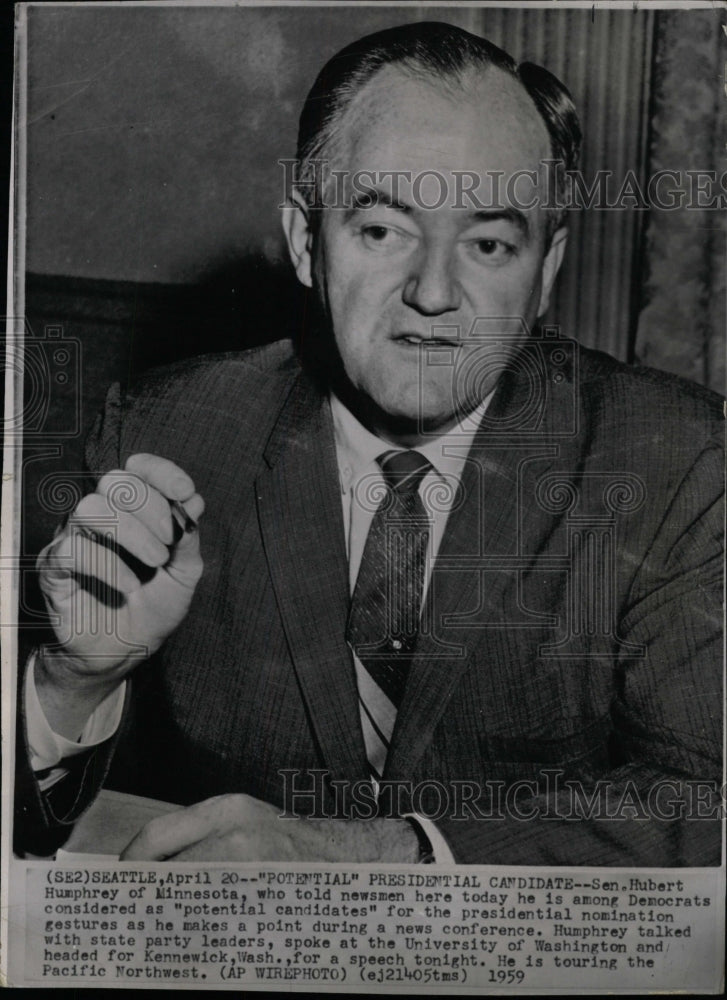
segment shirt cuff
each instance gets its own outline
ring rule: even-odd
[[[420,826],[427,837],[432,847],[433,862],[439,864],[456,864],[455,860],[451,850],[446,840],[431,819],[420,816],[414,813],[407,814],[402,818],[410,818],[416,821]]]
[[[90,716],[77,743],[54,732],[47,721],[39,700],[35,684],[34,672],[37,653],[32,653],[27,664],[25,691],[25,713],[31,766],[34,771],[44,770],[55,767],[62,759],[76,755],[97,746],[112,737],[118,728],[122,717],[126,682],[124,681],[101,702]]]

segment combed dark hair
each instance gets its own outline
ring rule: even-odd
[[[310,205],[323,194],[313,189],[311,182],[321,180],[314,161],[326,159],[339,132],[345,113],[355,97],[380,69],[396,64],[410,74],[431,77],[444,81],[461,79],[465,71],[495,66],[518,79],[531,98],[549,133],[553,160],[563,164],[556,172],[558,195],[563,195],[564,171],[576,168],[580,149],[581,130],[571,95],[555,76],[543,68],[527,62],[518,66],[509,54],[487,40],[453,25],[441,22],[419,22],[383,30],[361,38],[339,52],[322,69],[309,92],[300,116],[297,148],[298,178],[302,193]],[[560,223],[563,212],[557,212],[550,216],[549,238]]]

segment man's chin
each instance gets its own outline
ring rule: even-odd
[[[423,412],[417,407],[408,408],[379,404],[377,408],[377,424],[376,431],[380,436],[385,437],[405,446],[413,447],[424,439],[442,435],[453,428],[466,416],[466,412],[452,413],[451,408],[444,410],[425,409]]]

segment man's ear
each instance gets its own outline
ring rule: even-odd
[[[312,287],[312,251],[313,237],[310,225],[310,210],[301,195],[293,190],[289,199],[283,207],[281,220],[287,243],[290,257],[299,280],[307,287]]]
[[[561,265],[567,241],[567,231],[566,227],[561,227],[555,233],[552,238],[549,249],[544,258],[542,272],[542,284],[540,300],[538,310],[538,318],[546,312],[549,304],[551,291],[556,277]]]

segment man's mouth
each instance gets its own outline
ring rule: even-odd
[[[456,337],[449,338],[443,337],[424,336],[413,332],[398,334],[393,338],[396,342],[402,342],[414,347],[446,347],[451,348],[461,346],[461,341]]]

